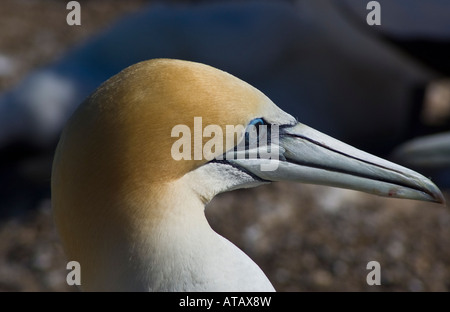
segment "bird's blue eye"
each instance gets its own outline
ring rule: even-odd
[[[248,124],[245,135],[245,139],[247,144],[252,140],[257,140],[254,142],[252,142],[257,144],[262,130],[261,126],[266,125],[265,121],[261,118],[255,118]]]
[[[261,118],[256,118],[252,120],[249,124],[250,125],[256,126],[257,127],[261,125],[264,125],[265,123],[263,119]]]

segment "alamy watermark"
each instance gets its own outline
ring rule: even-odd
[[[371,286],[377,285],[377,286],[381,285],[381,266],[379,262],[377,261],[371,261],[367,263],[366,268],[368,270],[372,270],[367,274],[366,281],[369,286]]]
[[[366,269],[371,271],[366,275],[366,283],[370,286],[381,285],[381,264],[377,261],[369,261],[366,266]],[[75,261],[71,261],[67,263],[66,268],[69,271],[66,277],[66,281],[69,286],[75,286],[73,285],[81,286],[81,266],[79,262]],[[180,301],[180,306],[191,306],[187,299],[186,301]]]
[[[71,11],[67,14],[66,21],[69,26],[73,26],[75,25],[80,26],[81,24],[81,6],[79,2],[77,1],[71,1],[67,3],[66,8],[66,9]]]
[[[268,125],[263,123],[262,119],[255,119],[255,124],[250,123],[247,127],[240,125],[226,125],[224,130],[221,126],[212,124],[204,127],[202,117],[194,117],[193,129],[186,125],[180,124],[173,127],[171,133],[171,137],[179,138],[172,144],[171,151],[171,155],[173,159],[177,161],[184,160],[200,160],[204,159],[210,161],[214,159],[219,160],[229,160],[258,159],[261,167],[261,171],[273,171],[278,168],[279,152],[279,125]],[[210,139],[203,144],[204,138]]]
[[[69,286],[73,286],[75,285],[80,286],[81,284],[81,266],[79,262],[75,261],[71,261],[67,263],[66,268],[66,269],[71,271],[66,275],[66,282]]]
[[[81,26],[81,4],[77,1],[69,1],[66,6],[66,9],[71,11],[67,14],[66,21],[69,26]],[[369,1],[366,6],[366,9],[371,11],[367,15],[366,20],[368,25],[372,26],[375,25],[381,25],[381,4],[377,1]]]
[[[367,3],[366,9],[371,11],[367,14],[366,20],[367,24],[371,26],[376,25],[381,25],[381,7],[379,2],[377,1],[371,1]]]

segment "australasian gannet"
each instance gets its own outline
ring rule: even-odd
[[[436,202],[444,202],[443,196],[433,183],[418,173],[363,152],[308,127],[280,109],[262,93],[248,84],[227,73],[203,64],[177,60],[157,59],[136,64],[127,68],[104,83],[76,110],[62,133],[55,156],[52,175],[52,202],[55,219],[68,258],[81,264],[82,290],[191,291],[274,291],[273,286],[259,267],[237,247],[211,229],[205,217],[204,207],[216,194],[230,190],[256,186],[273,181],[287,180],[328,185],[358,190],[379,195]],[[186,125],[193,131],[194,117],[202,117],[203,125],[219,125],[224,131],[228,125],[278,125],[279,132],[277,166],[277,170],[263,171],[261,165],[265,160],[255,157],[219,157],[248,151],[215,147],[213,160],[176,160],[170,155],[175,138],[170,135],[174,125]],[[235,137],[245,141],[245,128]]]

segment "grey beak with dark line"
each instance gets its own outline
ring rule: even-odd
[[[264,180],[271,181],[293,181],[331,186],[356,190],[387,197],[403,198],[441,203],[446,202],[439,188],[428,179],[416,172],[357,149],[298,122],[295,126],[280,127],[278,145],[280,153],[279,159],[271,160],[277,162],[276,170],[270,171],[261,170],[261,163],[269,160],[256,158],[248,159],[227,159],[232,165],[240,167]]]

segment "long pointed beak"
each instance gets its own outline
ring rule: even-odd
[[[281,181],[286,180],[307,183],[325,185],[356,190],[387,197],[403,198],[441,203],[446,202],[439,188],[428,179],[416,172],[357,149],[298,122],[295,126],[287,127],[280,127],[279,132],[278,148],[280,152],[279,159],[271,159],[270,162],[276,163],[275,170],[262,170],[261,164],[267,163],[268,159],[252,158],[226,160],[234,165],[241,167],[262,179],[270,181]]]

